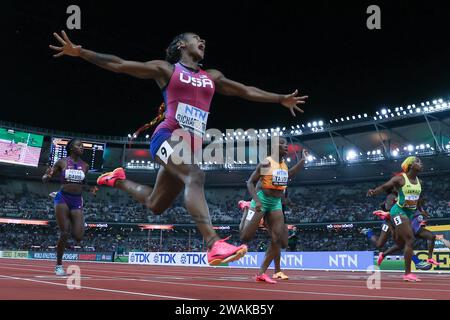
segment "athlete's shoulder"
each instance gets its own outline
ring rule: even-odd
[[[216,69],[209,69],[204,71],[215,81],[220,78],[224,77],[223,73]]]

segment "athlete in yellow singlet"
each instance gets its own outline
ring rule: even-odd
[[[393,177],[391,180],[375,189],[370,189],[367,193],[368,196],[374,196],[394,188],[398,190],[398,196],[397,203],[391,208],[390,212],[391,216],[399,242],[404,245],[405,273],[403,280],[413,282],[422,281],[411,273],[411,263],[413,252],[414,235],[411,223],[412,218],[417,210],[423,211],[420,205],[420,198],[422,190],[421,184],[417,175],[422,171],[423,167],[419,158],[412,156],[405,159],[402,165],[402,173]]]
[[[282,210],[282,199],[289,180],[293,177],[303,168],[307,153],[304,149],[302,153],[302,158],[299,162],[289,169],[284,160],[287,155],[288,149],[287,139],[280,137],[277,153],[273,154],[258,165],[248,181],[247,186],[249,192],[253,199],[250,205],[250,209],[242,218],[240,234],[242,242],[248,242],[253,238],[259,226],[260,221],[263,216],[267,225],[271,238],[271,244],[267,251],[263,262],[256,277],[256,281],[264,281],[270,283],[277,283],[265,274],[265,273],[270,264],[280,253],[281,248],[286,248],[288,244],[285,229],[284,216]],[[260,180],[261,186],[261,190],[257,192],[256,185]]]

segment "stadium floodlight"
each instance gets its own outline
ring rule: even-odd
[[[414,146],[410,144],[410,145],[407,146],[407,150],[410,152],[412,152],[414,150]]]
[[[426,112],[428,112],[429,108],[427,107],[425,107],[424,110]]]
[[[428,105],[429,107],[430,103],[429,101],[428,101],[426,101],[426,105]]]
[[[330,158],[328,159],[333,159],[333,156],[331,155],[327,156]]]
[[[276,131],[279,132],[280,130],[279,126],[278,128],[277,126]]]
[[[406,115],[408,113],[405,111],[403,111],[403,115]]]
[[[351,119],[347,116],[346,118],[348,122],[350,120]]]
[[[392,153],[393,156],[396,157],[400,154],[399,153],[397,150],[393,150]]]
[[[411,105],[408,105],[407,108],[408,110],[411,109]]]
[[[344,122],[344,118],[341,118],[341,122]]]
[[[291,162],[291,158],[289,156],[287,159],[287,162]]]
[[[329,121],[332,125],[333,121],[333,120],[329,120]]]
[[[379,116],[380,121],[382,118],[382,116]]]
[[[443,99],[438,99],[438,101],[439,103],[443,103]]]
[[[368,117],[367,113],[364,113],[363,117],[364,115],[364,118],[366,118]]]
[[[353,115],[352,118],[354,120],[357,118]]]
[[[356,151],[352,150],[349,150],[347,153],[347,160],[353,160],[357,158],[357,154]]]
[[[253,164],[253,161],[251,160],[249,160],[249,164]]]
[[[374,120],[377,120],[377,117],[374,117]]]
[[[379,113],[380,112],[376,111],[376,115],[379,115]]]
[[[397,116],[401,116],[400,112],[397,112]]]
[[[291,132],[291,135],[294,134],[294,130],[291,130],[290,134]]]
[[[421,144],[420,147],[421,150],[424,150],[425,149],[425,145],[423,144]]]
[[[399,110],[399,108],[397,106],[395,109],[395,112],[398,112]]]
[[[420,113],[421,111],[420,107],[419,109],[418,107],[416,110],[416,113]]]
[[[302,127],[305,128],[305,126],[306,125],[302,124]]]
[[[315,121],[312,123],[313,127],[317,127],[317,122]]]
[[[403,107],[400,107],[400,111],[403,111]]]
[[[446,147],[447,150],[450,150],[450,144],[447,144]]]
[[[312,155],[308,155],[307,157],[307,161],[312,162],[314,158],[313,157]]]
[[[277,132],[274,132],[273,135],[274,136],[276,137],[277,136]]]
[[[131,134],[128,134],[128,138],[131,138]]]
[[[413,114],[413,110],[409,110],[409,113],[412,114]]]
[[[361,119],[362,118],[361,115],[356,116],[359,118],[357,119]]]
[[[280,132],[280,134],[278,135],[283,136],[284,134],[284,132]]]
[[[133,134],[133,138],[137,138],[137,135],[135,134]]]
[[[271,137],[271,134],[269,133],[266,135],[269,137]]]
[[[382,115],[384,115],[388,112],[387,111],[386,109],[382,109],[381,111]]]
[[[338,123],[340,121],[337,119],[335,119],[335,122]]]
[[[375,155],[376,153],[375,149],[373,152],[372,150],[372,155]]]
[[[428,144],[426,144],[426,148],[430,148],[430,145]]]
[[[145,137],[147,140],[149,137],[148,133]]]
[[[433,100],[432,102],[435,106],[437,104],[437,100]]]
[[[381,154],[381,150],[376,150],[376,152],[379,156]]]
[[[311,127],[311,123],[308,123],[307,126],[310,127]]]
[[[324,124],[322,120],[321,119],[318,123],[318,125],[322,127]]]
[[[131,163],[134,164],[134,160],[131,160]]]
[[[369,151],[368,150],[367,155],[370,156],[371,152]]]

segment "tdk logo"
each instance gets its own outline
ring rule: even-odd
[[[160,253],[159,256],[158,261],[159,259],[159,263],[164,264],[176,264],[175,257],[176,254],[174,253]],[[155,263],[158,263],[156,256],[158,255],[155,255]]]
[[[206,259],[206,254],[201,254],[189,253],[185,255],[185,262],[187,259],[187,263],[190,264],[206,265],[207,264]],[[181,258],[182,260],[180,261],[184,264],[183,259],[184,254]]]
[[[147,253],[135,253],[135,254],[131,256],[132,261],[132,263],[134,258],[134,262],[141,263],[149,263],[149,254]]]

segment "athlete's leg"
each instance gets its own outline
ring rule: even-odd
[[[259,270],[259,276],[265,273],[270,264],[274,259],[276,257],[280,255],[283,232],[284,224],[283,215],[281,210],[269,212],[266,216],[266,222],[269,227],[270,232],[271,236],[271,243],[266,253],[265,257],[261,266]]]
[[[435,245],[436,236],[431,232],[425,228],[422,227],[416,235],[417,237],[422,239],[427,240],[428,248],[428,258],[431,259],[433,258],[433,253]]]
[[[56,220],[59,230],[59,238],[57,244],[57,258],[56,265],[62,265],[62,260],[65,248],[66,248],[68,239],[70,235],[70,211],[66,203],[55,204],[55,212]]]
[[[264,217],[263,213],[261,212],[256,211],[255,208],[250,208],[245,216],[242,218],[240,226],[240,238],[242,242],[246,243],[253,239],[253,238],[259,227],[261,219]]]
[[[84,218],[83,213],[81,209],[76,209],[78,210],[71,210],[70,212],[71,230],[71,234],[74,240],[78,241],[76,242],[78,243],[82,241],[84,234]]]
[[[243,213],[241,221],[239,226],[239,230],[240,232],[242,231],[245,224],[246,219],[248,212],[249,208],[245,208],[243,211]]]
[[[411,273],[411,264],[413,252],[414,235],[412,229],[410,220],[407,216],[403,215],[399,215],[395,218],[397,219],[396,226],[396,230],[398,237],[399,241],[404,244],[405,273],[406,275]]]
[[[116,180],[115,186],[131,195],[134,199],[143,204],[155,214],[161,214],[170,206],[181,191],[184,185],[178,178],[172,175],[163,166],[159,169],[154,188],[144,185],[139,184],[130,180]]]

